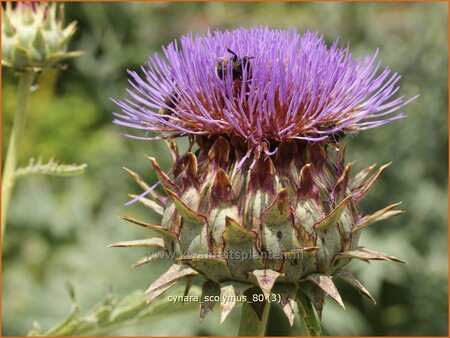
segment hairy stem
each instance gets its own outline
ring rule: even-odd
[[[264,303],[264,307],[262,311],[262,319],[259,318],[251,304],[245,302],[243,305],[238,336],[264,336],[265,334],[268,317],[270,306],[271,305],[267,302]]]
[[[297,301],[299,309],[301,322],[301,336],[320,336],[321,330],[320,323],[315,313],[311,302],[308,298],[303,292],[299,290],[297,294]]]
[[[14,174],[17,166],[17,161],[21,142],[23,135],[25,125],[29,99],[30,95],[30,89],[35,77],[35,72],[25,72],[20,75],[18,87],[16,109],[13,125],[11,132],[2,178],[2,197],[1,212],[2,244],[6,225],[6,220],[9,202],[15,182]]]

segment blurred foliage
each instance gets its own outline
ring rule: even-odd
[[[80,26],[71,48],[86,51],[86,55],[70,63],[67,71],[53,70],[41,74],[38,88],[32,97],[21,161],[24,166],[28,158],[42,155],[44,163],[54,155],[64,162],[89,163],[86,175],[64,180],[38,176],[21,179],[13,197],[3,254],[2,309],[3,335],[25,335],[36,319],[45,331],[69,313],[71,301],[65,290],[65,280],[74,283],[82,313],[105,297],[108,285],[112,284],[119,299],[150,284],[167,266],[168,262],[156,263],[130,271],[128,266],[146,251],[107,249],[108,244],[119,240],[141,238],[145,232],[118,219],[119,215],[126,214],[158,223],[157,216],[144,213],[144,208],[136,204],[126,208],[127,193],[139,191],[120,167],[126,166],[142,174],[148,182],[155,182],[156,178],[144,154],[158,157],[165,168],[171,165],[163,142],[151,143],[124,139],[112,123],[111,112],[116,109],[108,97],[124,97],[127,84],[126,69],[136,69],[162,45],[187,32],[204,33],[208,27],[226,29],[242,26],[265,25],[276,28],[297,27],[300,31],[317,30],[330,42],[339,35],[343,43],[350,41],[355,56],[372,53],[379,47],[383,63],[403,75],[400,94],[410,97],[419,92],[421,97],[406,108],[407,119],[348,138],[347,161],[358,160],[357,170],[374,163],[394,161],[363,204],[362,210],[369,213],[401,199],[407,213],[367,229],[362,236],[362,244],[400,257],[408,261],[408,265],[402,266],[374,262],[370,266],[356,261],[349,266],[379,302],[374,306],[350,288],[340,284],[347,307],[345,312],[328,299],[322,322],[325,335],[448,335],[447,165],[447,89],[447,3],[216,3],[66,3],[67,20],[78,20]],[[118,335],[236,335],[239,311],[231,316],[220,326],[217,310],[201,324],[193,312],[155,320],[144,325],[119,328],[110,333]],[[3,155],[12,118],[17,80],[10,71],[4,71],[2,89]],[[276,306],[270,314],[269,334],[295,334],[299,328],[290,329]]]
[[[197,305],[193,302],[179,302],[175,303],[169,302],[163,297],[159,298],[153,302],[147,304],[144,290],[136,290],[118,301],[112,290],[106,295],[105,299],[94,305],[84,315],[80,310],[73,285],[69,284],[69,292],[72,302],[70,313],[66,318],[58,323],[47,331],[43,331],[38,322],[33,322],[33,328],[27,335],[32,336],[69,336],[92,335],[98,335],[102,334],[125,327],[139,325],[149,320],[153,320],[170,315],[179,314],[184,315],[190,312],[197,310]],[[201,288],[194,286],[190,291],[190,296],[201,297]],[[166,293],[172,296],[176,296],[184,293],[184,288],[179,288]]]

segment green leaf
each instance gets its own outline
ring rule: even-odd
[[[299,309],[302,327],[302,335],[307,336],[320,336],[321,330],[320,323],[316,316],[311,302],[305,294],[299,289],[297,293],[297,302]]]
[[[258,252],[256,248],[256,233],[243,227],[228,216],[226,218],[226,227],[223,234],[224,244],[225,242],[224,251],[226,257],[228,266],[232,274],[244,281],[247,280],[248,273],[256,269],[261,269],[265,267],[261,260]]]
[[[162,238],[145,238],[147,239],[142,239],[126,241],[122,241],[110,244],[108,247],[153,247],[157,248],[164,249],[164,242]]]
[[[110,315],[110,321],[121,321],[131,319],[135,317],[141,311],[146,307],[146,298],[143,290],[136,290],[126,296],[121,300],[117,304],[117,305]]]
[[[293,325],[295,317],[298,311],[298,308],[296,302],[296,297],[298,286],[295,284],[280,283],[275,285],[273,292],[276,296],[277,294],[280,298],[280,304],[291,326]]]
[[[361,293],[371,300],[375,305],[377,303],[376,302],[367,289],[363,286],[361,282],[354,277],[350,272],[344,269],[340,269],[333,275],[342,279],[355,288]]]
[[[289,205],[287,189],[282,189],[277,195],[269,207],[265,209],[262,215],[262,221],[264,225],[262,229],[262,244],[266,252],[267,251],[274,255],[280,255],[284,251],[300,247],[302,246],[297,238],[297,230],[295,226],[293,215]],[[269,265],[273,268],[277,269],[276,263],[274,262]],[[280,260],[275,258],[275,261]]]
[[[337,289],[330,276],[319,274],[313,274],[306,277],[305,280],[310,281],[317,285],[319,287],[325,292],[327,296],[329,296],[335,300],[341,307],[345,309],[345,306]]]
[[[14,176],[15,179],[21,178],[21,177],[33,174],[49,175],[54,176],[77,176],[83,174],[87,168],[87,164],[83,164],[79,165],[75,164],[61,164],[56,161],[52,158],[47,163],[43,163],[40,157],[37,160],[33,158],[30,159],[28,165],[24,167],[16,169]]]
[[[147,322],[163,317],[175,315],[181,312],[190,312],[198,309],[198,303],[194,301],[185,303],[179,302],[168,302],[167,298],[158,299],[150,304],[146,304],[146,298],[143,290],[136,290],[118,301],[110,291],[105,299],[96,304],[83,315],[80,311],[78,305],[72,295],[71,296],[73,302],[69,315],[63,320],[44,333],[38,323],[33,323],[33,328],[29,331],[28,335],[33,336],[51,336],[86,335],[90,336],[108,333],[119,328],[141,324]],[[190,292],[190,296],[200,298],[201,291],[199,287],[193,286]],[[183,288],[177,288],[169,294],[183,296]]]
[[[145,293],[148,294],[148,303],[154,299],[174,285],[177,282],[181,279],[187,276],[194,276],[198,274],[195,270],[189,267],[182,265],[177,264],[173,264],[168,270],[155,281],[152,283]]]
[[[235,281],[228,281],[220,284],[220,293],[221,305],[220,303],[221,314],[220,323],[222,323],[233,309],[235,306],[237,301],[243,296],[245,291],[252,287],[252,285],[247,283],[243,283]]]
[[[166,191],[169,197],[173,202],[177,210],[183,219],[183,225],[180,231],[179,237],[180,239],[180,246],[183,253],[192,254],[190,253],[203,254],[208,254],[210,250],[209,249],[208,232],[207,217],[196,212],[183,202],[177,194],[166,187]]]
[[[394,256],[389,255],[371,250],[363,247],[358,247],[353,250],[343,252],[336,255],[334,259],[337,260],[343,258],[353,258],[367,261],[372,260],[381,260],[397,262],[406,264],[406,262]]]
[[[202,321],[205,317],[213,308],[216,303],[213,299],[212,297],[220,296],[220,286],[216,283],[206,280],[208,281],[205,281],[202,287],[202,291],[200,309],[200,320]]]
[[[280,275],[280,273],[276,271],[269,269],[262,269],[258,270],[254,270],[252,273],[255,277],[260,288],[264,295],[266,300],[270,297],[270,293],[274,285],[276,280]]]

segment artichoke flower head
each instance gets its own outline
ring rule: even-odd
[[[145,227],[159,236],[146,239],[115,243],[111,246],[150,246],[173,258],[174,262],[167,272],[151,284],[147,291],[149,302],[161,295],[179,280],[202,276],[204,280],[202,297],[209,295],[219,296],[222,322],[234,307],[240,296],[259,291],[266,299],[276,294],[291,325],[297,312],[296,300],[300,294],[308,298],[320,317],[325,296],[330,296],[343,306],[342,300],[333,281],[338,277],[346,281],[372,300],[368,290],[344,267],[353,259],[403,262],[398,258],[358,246],[360,231],[369,224],[399,214],[395,203],[370,215],[361,215],[359,205],[387,165],[378,168],[370,167],[352,175],[352,163],[345,164],[345,135],[376,127],[404,117],[398,110],[411,101],[395,97],[400,77],[388,68],[381,70],[376,55],[355,61],[348,48],[339,48],[338,40],[328,47],[317,33],[309,32],[301,35],[295,30],[275,30],[259,28],[209,32],[203,36],[187,35],[163,48],[164,57],[154,54],[140,72],[129,71],[130,99],[112,100],[121,108],[114,121],[117,125],[136,131],[126,135],[138,139],[166,139],[174,162],[170,173],[164,173],[154,158],[149,158],[165,193],[161,194],[150,188],[137,173],[128,172],[146,192],[134,198],[162,216],[160,226],[128,218],[132,222]],[[181,155],[173,141],[174,137],[189,137],[191,147]],[[215,302],[201,302],[199,314],[202,319],[213,307]],[[140,265],[153,260],[145,257],[134,264]]]
[[[64,28],[64,6],[53,3],[26,1],[19,1],[14,4],[11,2],[6,2],[4,10],[2,7],[2,66],[10,67],[18,72],[31,71],[40,71],[46,68],[58,66],[62,66],[64,60],[82,55],[83,53],[79,51],[68,51],[68,44],[72,37],[76,31],[76,22],[74,21]]]

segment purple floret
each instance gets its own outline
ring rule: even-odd
[[[340,48],[337,39],[329,48],[316,32],[308,32],[302,35],[293,29],[287,31],[264,28],[240,29],[231,31],[214,31],[202,36],[187,35],[163,48],[164,58],[154,53],[140,72],[129,71],[129,82],[132,88],[127,90],[130,98],[114,101],[121,109],[122,113],[115,113],[114,124],[139,130],[138,134],[126,136],[141,139],[153,139],[174,137],[186,135],[240,135],[246,140],[251,148],[259,148],[271,142],[298,139],[311,142],[320,141],[339,131],[352,132],[376,127],[404,117],[399,110],[416,98],[394,97],[399,89],[400,76],[387,68],[381,69],[381,61],[377,61],[377,51],[373,56],[355,60],[347,47]],[[225,60],[232,61],[233,56],[227,49],[236,53],[239,58],[252,57],[246,66],[241,68],[243,78],[235,79],[232,75],[232,67],[226,67],[221,77],[216,72],[217,63]]]

